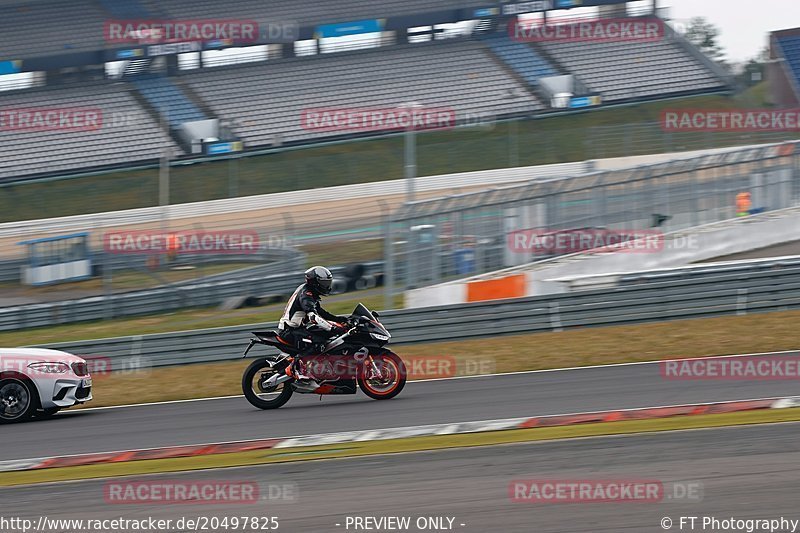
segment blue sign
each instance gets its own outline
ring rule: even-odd
[[[144,56],[144,49],[129,49],[127,50],[121,50],[117,51],[116,55],[117,59],[127,59]]]
[[[22,60],[17,60],[15,61],[0,61],[0,75],[9,74],[15,74],[21,72]]]
[[[207,153],[210,155],[215,155],[228,153],[235,152],[239,152],[243,150],[243,145],[241,141],[235,141],[233,142],[223,142],[211,144],[207,145]]]
[[[570,101],[570,108],[580,108],[596,106],[601,104],[601,98],[598,94],[594,96],[578,97],[572,97]]]
[[[317,38],[325,38],[381,32],[383,31],[385,20],[378,19],[365,20],[336,24],[321,25],[317,27],[315,34]]]
[[[211,48],[221,48],[226,47],[233,46],[234,42],[233,39],[216,39],[206,42],[206,47]]]
[[[491,17],[499,15],[500,11],[499,8],[494,7],[490,8],[486,8],[476,9],[474,12],[474,17],[479,18]]]

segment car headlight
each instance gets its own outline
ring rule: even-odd
[[[391,336],[374,333],[369,334],[375,339],[380,340],[388,340],[390,337]]]
[[[69,366],[67,364],[58,362],[40,362],[38,363],[31,363],[27,367],[38,372],[49,374],[60,374],[65,373],[69,370]]]

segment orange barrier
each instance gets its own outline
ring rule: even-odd
[[[736,195],[736,204],[737,212],[742,213],[748,212],[752,208],[751,194],[748,192],[741,192]]]
[[[467,284],[467,302],[473,302],[509,298],[516,298],[526,296],[526,275],[522,273],[499,278],[469,282]]]
[[[782,157],[789,156],[793,154],[795,150],[795,143],[784,143],[778,147],[777,155]]]

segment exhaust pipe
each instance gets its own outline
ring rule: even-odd
[[[285,374],[277,375],[279,374],[275,374],[268,379],[268,380],[263,383],[264,388],[269,388],[277,386],[277,385],[289,380],[293,378]]]

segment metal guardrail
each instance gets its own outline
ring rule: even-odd
[[[741,279],[746,279],[753,274],[761,272],[790,269],[800,269],[800,255],[789,256],[718,262],[703,264],[695,264],[683,267],[665,268],[650,270],[570,276],[559,278],[554,278],[549,281],[561,283],[569,292],[602,289],[606,289],[664,281],[673,281],[691,279],[694,283],[703,278],[717,277],[723,274],[736,275]]]
[[[220,273],[203,276],[202,278],[186,280],[169,284],[173,286],[191,285],[200,282],[204,283],[227,280],[227,281],[261,277],[289,272],[294,272],[304,270],[307,258],[306,254],[299,252],[294,252],[291,254],[285,254],[286,259],[260,265],[247,267]]]
[[[281,267],[283,273],[249,277],[238,277],[235,273],[223,279],[201,279],[189,284],[175,284],[151,289],[49,303],[22,305],[0,309],[0,332],[70,323],[155,314],[181,309],[214,306],[231,297],[277,295],[291,294],[302,280],[303,268],[297,268],[291,259]],[[372,273],[381,269],[382,263],[365,263],[366,273]],[[334,275],[343,276],[344,267],[331,268]],[[245,269],[241,274],[248,274],[249,269]]]
[[[618,285],[638,284],[669,280],[692,279],[696,281],[702,278],[715,277],[722,274],[731,275],[738,275],[742,280],[756,273],[767,272],[773,272],[777,270],[800,269],[800,256],[785,256],[785,257],[739,261],[726,263],[716,263],[707,265],[697,264],[689,267],[651,271],[623,273],[619,276]]]
[[[395,344],[460,340],[489,336],[557,331],[573,327],[606,326],[661,321],[800,309],[800,267],[758,272],[747,276],[734,272],[694,279],[653,282],[609,290],[600,290],[464,305],[390,311],[382,313],[382,320],[393,334]],[[108,358],[112,368],[118,370],[231,360],[240,357],[252,330],[275,327],[274,322],[240,326],[44,345],[82,355]]]
[[[282,261],[294,260],[303,261],[306,254],[290,248],[261,248],[255,253],[245,253],[235,254],[229,253],[213,255],[205,254],[181,254],[178,261],[196,266],[200,265],[199,271],[203,265],[227,262],[254,263],[269,263],[254,271],[255,275],[259,275],[263,267],[273,266]],[[116,254],[93,251],[90,256],[92,263],[96,268],[109,269],[114,272],[122,270],[141,269],[146,269],[149,261],[154,256],[143,254]],[[21,269],[29,262],[25,259],[0,260],[0,282],[10,281],[18,283],[21,279]],[[215,276],[222,279],[230,273],[223,273]]]

